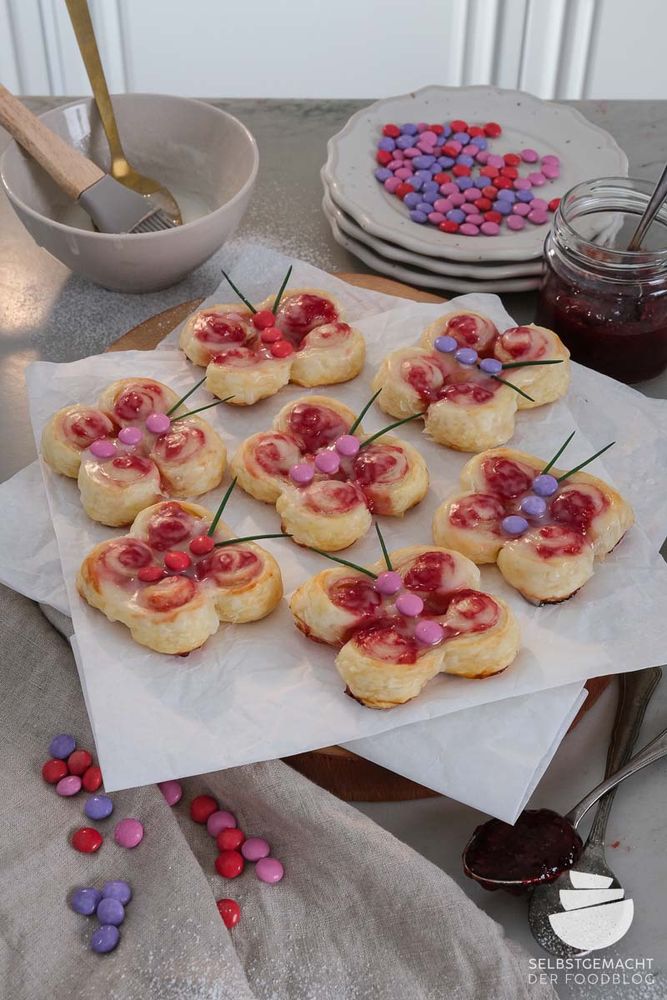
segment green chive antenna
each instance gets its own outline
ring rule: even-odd
[[[393,566],[378,522],[376,520],[375,524],[375,528],[379,541],[387,569],[393,572]]]
[[[592,456],[586,460],[570,470],[568,472],[557,478],[557,482],[561,483],[575,473],[579,471],[588,465],[613,446],[617,442],[613,441],[598,451]]]
[[[172,422],[191,416],[195,414],[209,409],[210,408],[215,407],[234,398],[233,395],[220,400],[219,400],[198,408],[193,411],[189,411],[174,417]]]
[[[281,299],[287,284],[291,275],[293,269],[293,265],[290,265],[274,301],[272,309],[273,314],[275,315],[279,306]]]
[[[360,448],[364,448],[372,442],[395,428],[401,425],[414,420],[425,415],[425,411],[423,412],[416,413],[388,425],[372,435],[361,443]]]
[[[532,402],[535,402],[534,398],[527,393],[523,390],[514,384],[510,382],[495,375],[490,376],[502,384],[507,386],[513,389],[522,396]]]
[[[333,555],[323,550],[312,547],[306,546],[308,548],[312,551],[330,560],[359,572],[369,577],[374,580],[378,578],[376,574],[366,568],[352,562]]]
[[[230,285],[233,290],[252,313],[254,315],[257,311],[251,303],[245,297],[234,283],[227,273],[222,269],[221,270],[224,277]]]
[[[503,363],[503,369],[521,368],[525,367],[534,366],[561,364],[563,363],[563,359],[553,359],[549,360],[534,360]]]
[[[223,497],[207,533],[209,536],[213,536],[220,518],[231,495],[237,483],[237,477],[234,477]]]
[[[169,416],[173,413],[195,392],[197,388],[203,384],[207,377],[206,375],[201,379],[183,396],[168,410],[166,411],[166,415]]]
[[[347,432],[350,436],[354,433],[359,426],[363,418],[379,395],[382,391],[382,387],[376,391],[368,402],[364,406],[355,420]]]
[[[257,534],[257,535],[238,537],[219,542],[215,544],[215,547],[223,547],[230,546],[245,542],[249,542],[263,539],[278,538],[290,538],[291,535],[281,532],[279,533]]]
[[[558,459],[565,450],[575,435],[576,430],[573,430],[572,432],[551,459],[542,470],[541,474],[546,474],[555,464]]]

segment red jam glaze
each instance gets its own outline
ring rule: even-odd
[[[585,534],[581,533],[575,529],[556,524],[548,524],[539,528],[538,531],[528,536],[538,555],[545,560],[556,557],[573,556],[579,555],[587,544]]]
[[[569,527],[583,534],[588,532],[594,518],[609,506],[609,501],[607,497],[595,488],[587,487],[586,492],[577,489],[576,485],[566,486],[551,500],[550,511],[551,518],[556,522]]]
[[[467,405],[487,403],[501,387],[501,383],[485,374],[475,367],[460,365],[451,355],[435,354],[405,359],[401,368],[401,376],[417,394],[426,406],[445,398]]]
[[[515,360],[540,360],[547,351],[548,343],[546,339],[532,328],[524,326],[518,326],[507,330],[500,336],[499,341],[502,348]]]
[[[262,561],[258,555],[250,549],[239,546],[227,546],[216,550],[205,556],[195,565],[194,573],[196,579],[202,581],[210,579],[220,586],[231,586],[240,587],[248,583],[260,574],[262,567]]]
[[[354,639],[355,643],[369,656],[389,663],[407,665],[414,664],[422,650],[413,636],[405,633],[403,621],[397,618],[389,621],[374,625],[356,632]]]
[[[137,598],[139,604],[153,611],[162,612],[167,612],[183,606],[192,600],[196,592],[196,586],[192,579],[183,575],[169,576],[154,584],[145,585],[138,593]]]
[[[116,434],[116,427],[110,418],[99,410],[82,406],[72,413],[63,417],[63,433],[70,443],[82,450],[86,449],[96,440]]]
[[[530,492],[533,480],[539,471],[531,466],[501,457],[492,456],[482,463],[481,471],[490,492],[499,496],[504,500],[521,496]]]
[[[361,450],[355,457],[352,464],[354,478],[362,488],[370,488],[377,485],[391,485],[402,480],[409,470],[408,461],[402,448],[391,444],[372,444]]]
[[[494,380],[493,384],[497,388],[491,388],[491,386],[483,385],[470,381],[446,386],[440,395],[441,398],[446,399],[450,402],[466,405],[479,405],[487,403],[493,398],[500,384]]]
[[[498,330],[490,320],[467,314],[460,314],[451,317],[443,329],[441,333],[454,337],[461,347],[471,347],[477,350],[480,354],[486,355],[498,336]]]
[[[114,404],[114,415],[122,425],[132,424],[138,421],[144,421],[152,412],[164,412],[168,407],[165,401],[162,388],[158,385],[149,381],[141,383],[135,383],[121,392]]]
[[[381,596],[375,591],[372,580],[366,577],[351,576],[337,579],[328,589],[328,595],[333,604],[358,617],[361,622],[374,617],[377,610],[382,602]]]
[[[474,530],[481,529],[487,532],[500,533],[500,523],[506,513],[504,504],[496,495],[490,494],[477,493],[462,497],[451,504],[449,516],[451,523],[458,528],[468,530]]]
[[[176,547],[196,534],[195,526],[200,523],[191,515],[182,509],[180,505],[174,502],[168,502],[161,505],[160,510],[153,514],[147,525],[146,532],[149,545],[158,552],[165,552]]]
[[[259,435],[253,443],[252,452],[255,461],[264,472],[271,476],[277,476],[288,479],[290,467],[302,459],[302,455],[295,441],[287,435],[276,432],[270,432]]]
[[[292,295],[284,295],[280,304],[276,317],[276,325],[293,344],[297,348],[308,333],[316,327],[333,323],[338,319],[338,313],[333,303],[323,297],[308,293]]]
[[[212,311],[199,313],[194,325],[194,336],[201,342],[211,346],[212,351],[217,345],[228,344],[243,344],[253,336],[253,329],[250,325],[249,318],[236,313],[220,313]]]
[[[315,513],[327,516],[338,516],[348,513],[359,505],[367,506],[366,498],[361,489],[355,483],[325,479],[314,481],[303,493],[304,499],[307,506]]]
[[[204,430],[199,427],[180,421],[173,424],[168,432],[157,437],[153,446],[152,454],[160,460],[170,463],[189,460],[205,445],[206,437]]]
[[[313,454],[318,450],[332,444],[339,437],[347,433],[350,423],[337,412],[325,406],[300,403],[291,410],[288,417],[289,432],[301,450],[307,454]]]
[[[101,460],[99,467],[100,471],[111,479],[118,478],[119,482],[126,484],[130,480],[136,480],[151,473],[155,468],[152,462],[136,454],[127,453],[122,455],[118,455],[109,461]],[[114,472],[118,472],[118,477],[114,477]]]
[[[137,572],[142,568],[150,565],[153,559],[153,555],[149,546],[141,540],[126,537],[112,541],[103,549],[97,559],[97,569],[117,586],[124,587],[135,581]]]

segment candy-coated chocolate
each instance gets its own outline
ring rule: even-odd
[[[75,775],[82,776],[88,768],[92,765],[93,761],[92,755],[87,751],[83,749],[77,749],[71,753],[67,760],[67,765],[69,773]]]
[[[304,462],[300,463],[297,463],[289,468],[289,474],[292,481],[299,485],[306,485],[310,483],[314,477],[315,471],[314,466],[309,463]]]
[[[136,818],[125,818],[117,823],[114,832],[114,840],[120,846],[129,849],[133,849],[142,841],[144,834],[144,828],[142,823]]]
[[[480,230],[478,226],[468,222],[465,222],[460,227],[460,231],[463,235],[468,236],[474,236],[478,235]]]
[[[532,482],[532,489],[535,494],[540,497],[551,497],[557,490],[559,485],[557,480],[554,476],[548,474],[541,474],[534,478]]]
[[[335,445],[336,451],[341,455],[345,457],[351,457],[357,454],[360,449],[361,442],[355,436],[347,434],[348,435],[342,435],[336,440]]]
[[[560,202],[560,198],[552,198],[548,203],[548,207],[549,211],[554,212],[556,211],[558,207]]]
[[[282,339],[283,337],[282,331],[276,327],[271,327],[264,329],[261,333],[260,338],[263,343],[269,344],[274,343]],[[386,179],[387,176],[390,176],[390,172],[386,170],[386,176],[380,179]],[[376,175],[380,172],[377,170]]]
[[[319,471],[328,474],[334,474],[340,469],[340,457],[335,451],[329,450],[325,450],[316,455],[315,460],[315,465]]]
[[[492,358],[486,358],[481,361],[479,366],[481,370],[488,374],[497,375],[502,371],[503,365],[498,359]]]
[[[494,122],[488,122],[483,126],[485,135],[492,138],[496,138],[500,136],[502,132],[502,128],[498,123]]]
[[[401,590],[403,584],[403,580],[398,572],[391,570],[380,572],[373,585],[375,591],[386,596],[391,596]]]
[[[287,357],[293,353],[294,349],[291,343],[286,340],[280,340],[270,345],[270,351],[273,356],[277,358],[283,358]]]
[[[98,439],[90,444],[90,450],[93,455],[100,459],[109,459],[113,457],[117,454],[117,447],[113,442],[106,439]]]
[[[84,806],[84,813],[89,819],[99,821],[107,818],[113,811],[113,801],[108,795],[92,795],[86,802]]]
[[[221,829],[216,838],[216,845],[220,851],[229,850],[238,850],[245,840],[245,833],[236,827]]]
[[[143,437],[142,431],[138,428],[129,426],[121,429],[118,435],[118,439],[124,444],[130,446],[135,446],[140,443]]]
[[[103,837],[96,829],[89,827],[82,827],[75,831],[71,838],[71,845],[78,851],[82,853],[96,853],[102,845],[103,841]]]
[[[539,496],[535,495],[529,495],[524,497],[520,504],[520,510],[529,516],[536,517],[541,517],[546,513],[547,507],[546,500]]]
[[[173,807],[181,800],[183,793],[182,787],[178,781],[172,780],[168,780],[163,782],[158,783],[158,787],[169,806]]]
[[[117,946],[120,940],[120,932],[117,926],[109,924],[103,924],[94,931],[90,940],[90,946],[93,951],[100,954],[105,954],[114,950]]]
[[[229,878],[234,878],[240,875],[243,871],[245,866],[245,862],[241,853],[236,850],[224,850],[218,856],[215,861],[215,866],[216,870],[222,877]]]
[[[407,617],[416,617],[420,615],[424,608],[424,602],[418,595],[408,592],[400,594],[396,601],[396,608],[399,613]]]
[[[164,413],[151,413],[146,420],[146,428],[152,433],[158,435],[166,433],[171,428],[171,419]]]
[[[238,924],[241,916],[241,912],[239,904],[235,900],[228,898],[223,898],[216,901],[216,905],[219,913],[226,927],[231,929]]]
[[[124,880],[111,880],[104,883],[101,894],[104,899],[117,899],[124,907],[128,904],[132,898],[132,889],[128,882]]]
[[[255,868],[255,873],[258,879],[268,884],[275,884],[284,878],[284,868],[280,861],[273,858],[267,857],[261,859],[257,864]]]
[[[508,227],[512,230],[517,231],[522,230],[525,226],[525,222],[523,218],[519,215],[512,215],[507,218],[506,223]]]
[[[119,900],[112,897],[104,897],[98,904],[96,911],[96,915],[102,924],[107,924],[117,926],[123,923],[125,916],[125,910],[123,905]]]
[[[524,162],[529,163],[533,163],[538,161],[538,155],[537,151],[531,148],[525,148],[521,150],[521,158]]]
[[[415,637],[417,641],[425,645],[434,646],[441,642],[444,636],[444,630],[440,624],[432,620],[423,620],[418,622],[415,628]]]
[[[213,797],[205,795],[201,795],[194,798],[190,804],[190,815],[192,820],[197,823],[205,824],[210,816],[219,809],[218,803]]]
[[[56,792],[61,796],[66,797],[70,797],[77,794],[81,790],[82,784],[82,780],[79,775],[68,775],[60,779],[56,785]]]
[[[97,765],[93,765],[87,769],[87,770],[82,777],[82,786],[85,791],[89,793],[96,792],[101,786],[103,781],[101,769]]]
[[[524,518],[519,515],[510,515],[502,519],[501,526],[503,531],[510,535],[515,536],[522,534],[528,529],[529,525],[525,518]]]
[[[205,555],[212,551],[215,545],[213,537],[207,534],[201,534],[192,539],[189,546],[191,552],[196,555]]]
[[[209,835],[215,838],[223,829],[237,828],[237,821],[235,816],[230,812],[226,810],[217,810],[209,816],[206,824]]]
[[[270,854],[270,846],[264,838],[254,837],[250,837],[241,845],[241,853],[245,859],[252,862],[256,862],[266,857]]]
[[[447,335],[441,335],[436,338],[434,342],[434,346],[436,350],[442,353],[452,353],[458,350],[458,344],[454,337]]]
[[[476,363],[478,359],[478,352],[472,348],[467,348],[459,348],[455,353],[455,359],[464,365],[472,365]]]
[[[63,760],[57,759],[52,759],[44,763],[42,770],[42,776],[45,782],[52,784],[56,784],[68,774],[67,764]]]
[[[137,576],[140,581],[149,583],[158,581],[165,576],[165,570],[160,566],[156,564],[138,568]]]
[[[171,572],[182,572],[189,568],[192,562],[190,557],[186,551],[175,550],[167,552],[164,557],[164,564]]]
[[[76,742],[73,736],[63,733],[52,738],[49,747],[49,752],[52,758],[65,759],[69,757],[76,747]]]
[[[94,914],[102,897],[102,893],[97,888],[91,887],[82,887],[74,890],[70,896],[69,901],[70,908],[75,912],[81,915],[90,916]]]
[[[274,326],[276,321],[276,317],[272,311],[267,309],[268,310],[261,310],[255,313],[252,317],[252,323],[257,329],[262,330]]]

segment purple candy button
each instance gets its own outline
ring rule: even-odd
[[[105,924],[117,926],[123,923],[125,916],[125,910],[123,905],[118,899],[111,897],[102,898],[97,907],[96,914],[101,924]]]
[[[477,351],[471,348],[464,347],[458,349],[455,354],[455,359],[464,365],[473,365],[477,362],[478,356]]]
[[[106,819],[113,812],[113,801],[109,796],[101,794],[99,795],[94,795],[88,798],[84,806],[84,813],[89,819],[96,820]]]
[[[501,372],[503,367],[501,362],[497,359],[493,358],[486,358],[481,361],[479,366],[481,370],[488,374],[496,375]]]
[[[458,344],[454,337],[447,335],[442,335],[435,338],[434,345],[435,349],[442,353],[452,353],[457,350]],[[451,217],[452,213],[448,213],[448,218]]]
[[[103,898],[112,898],[117,900],[125,906],[127,905],[132,898],[132,891],[129,883],[123,880],[109,880],[104,885],[101,894]]]
[[[76,742],[73,736],[63,733],[54,736],[49,745],[49,753],[51,757],[59,759],[66,759],[76,748]]]
[[[508,535],[517,536],[522,534],[528,529],[529,525],[525,518],[518,515],[511,515],[504,518],[501,523],[502,528]]]
[[[92,935],[90,941],[90,946],[93,951],[100,954],[105,954],[114,950],[117,946],[120,940],[120,932],[115,925],[106,924],[99,927]]]
[[[558,480],[552,475],[543,473],[539,475],[533,480],[532,485],[533,492],[538,496],[543,497],[550,497],[558,490]]]
[[[527,495],[521,502],[520,507],[522,512],[532,517],[541,517],[546,513],[547,505],[544,498],[534,495]]]
[[[72,910],[80,915],[91,916],[96,910],[97,906],[102,898],[102,893],[97,889],[93,887],[77,888],[71,895],[69,900],[69,904]]]

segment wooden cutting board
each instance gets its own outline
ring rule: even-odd
[[[427,788],[364,759],[340,747],[330,747],[286,758],[288,763],[311,780],[346,801],[391,801],[430,797],[439,794]],[[153,349],[201,303],[204,299],[193,299],[170,308],[147,319],[114,342],[107,350],[112,351]],[[446,300],[442,297],[416,289],[388,278],[358,273],[340,273],[336,276],[353,285],[415,301],[436,303]],[[601,677],[587,681],[588,696],[571,726],[575,726],[581,718],[595,703],[600,695],[611,681],[613,677]]]

